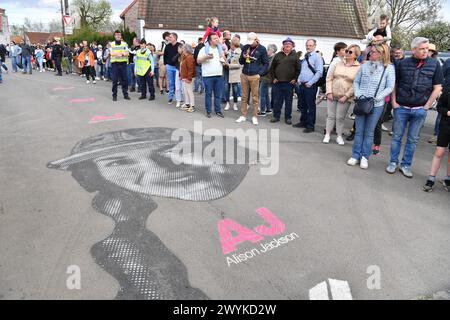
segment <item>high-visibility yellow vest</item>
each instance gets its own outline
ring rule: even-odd
[[[141,54],[141,50],[138,50],[136,56],[136,74],[139,76],[145,76],[151,66],[151,63],[149,57],[151,53],[150,50],[146,49],[143,54],[142,52]]]
[[[116,53],[120,52],[124,53],[128,51],[128,45],[124,42],[122,40],[121,44],[117,45],[115,42],[111,42],[111,47],[112,53]],[[123,57],[116,56],[112,56],[111,54],[111,63],[120,62],[128,62],[128,56],[121,56]]]

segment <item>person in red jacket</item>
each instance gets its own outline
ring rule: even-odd
[[[223,36],[220,30],[219,25],[219,20],[216,16],[211,18],[207,18],[206,21],[208,25],[208,26],[204,35],[201,42],[205,43],[205,54],[209,56],[209,43],[207,40],[211,34],[216,34],[219,38],[219,44],[218,46],[220,58],[222,63],[225,63],[226,59],[225,58],[225,54],[222,46],[223,42]]]
[[[182,58],[180,68],[180,77],[182,82],[183,88],[184,98],[185,104],[181,107],[188,112],[194,112],[195,110],[194,85],[193,80],[196,76],[196,72],[195,69],[196,65],[195,60],[193,56],[193,49],[191,45],[185,44],[182,48]]]

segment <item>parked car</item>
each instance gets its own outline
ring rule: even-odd
[[[438,58],[441,63],[442,66],[446,60],[449,59],[450,59],[450,51],[446,51],[448,52],[439,52],[438,54]],[[410,51],[405,51],[405,57],[410,57],[412,56],[412,52]]]

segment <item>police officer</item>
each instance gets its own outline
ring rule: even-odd
[[[140,49],[136,53],[136,61],[135,70],[136,74],[139,78],[138,82],[140,87],[141,95],[140,100],[146,99],[147,84],[148,85],[150,96],[149,101],[155,100],[155,90],[153,81],[154,73],[154,60],[150,50],[146,46],[146,42],[143,38],[140,42]]]
[[[125,100],[130,100],[128,93],[127,68],[129,51],[128,53],[128,46],[126,42],[122,41],[122,36],[120,31],[116,30],[114,33],[115,42],[111,42],[111,55],[112,77],[112,87],[113,101],[117,101],[117,90],[119,79],[121,84],[124,97]]]

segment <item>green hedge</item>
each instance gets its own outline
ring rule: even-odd
[[[65,43],[66,42],[72,45],[76,43],[80,43],[84,40],[88,41],[89,45],[90,43],[95,42],[98,44],[104,45],[108,42],[114,41],[113,33],[109,34],[101,33],[94,31],[88,28],[83,29],[78,29],[74,30],[74,34],[66,37]],[[134,37],[136,37],[136,32],[130,32],[128,28],[120,30],[123,38],[130,46]]]

